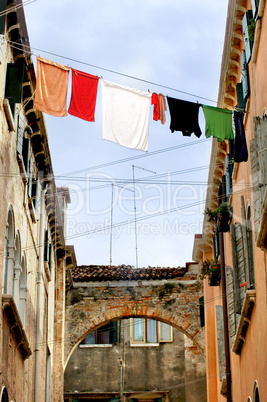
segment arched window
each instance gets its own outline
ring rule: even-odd
[[[13,287],[14,265],[14,233],[15,235],[14,215],[12,206],[10,206],[8,211],[8,215],[6,229],[5,253],[5,258],[4,281],[4,294],[13,294]]]
[[[256,380],[254,384],[253,398],[253,402],[260,402],[260,398],[258,384]]]
[[[19,312],[22,323],[25,328],[25,315],[26,301],[27,281],[27,268],[25,255],[22,255],[21,264],[20,287],[19,285]]]
[[[6,387],[3,387],[1,391],[0,400],[2,402],[9,402],[8,392],[7,391]]]
[[[14,261],[14,265],[13,286],[13,295],[17,308],[19,308],[19,291],[20,285],[21,265],[21,248],[20,235],[18,231],[17,231],[15,239]]]

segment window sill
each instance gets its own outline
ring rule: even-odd
[[[79,347],[82,348],[102,348],[111,347],[114,345],[112,344],[80,344]]]
[[[14,335],[18,346],[18,348],[21,352],[24,359],[27,359],[32,354],[27,337],[23,328],[17,308],[12,295],[2,294],[2,308],[6,313],[8,317],[9,322],[10,330]]]
[[[160,345],[159,343],[132,343],[131,342],[130,347],[156,347]]]
[[[234,353],[240,355],[245,341],[245,337],[250,323],[250,320],[254,306],[256,302],[256,291],[254,290],[247,290],[243,306],[242,308],[240,320],[238,326],[234,344],[232,349]]]

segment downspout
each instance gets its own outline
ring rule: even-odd
[[[228,317],[227,300],[226,279],[225,266],[224,243],[223,232],[219,232],[220,252],[220,264],[221,272],[222,294],[223,310],[224,332],[225,355],[226,368],[226,372],[227,394],[227,402],[232,402],[231,389],[231,375],[230,352],[229,336],[228,321]]]
[[[37,277],[37,303],[36,310],[37,308],[36,327],[35,352],[35,361],[34,384],[34,401],[38,402],[38,391],[39,369],[39,355],[40,333],[40,320],[41,316],[40,312],[41,306],[41,298],[42,272],[44,264],[44,240],[45,218],[45,198],[46,190],[45,188],[41,190],[40,207],[40,218],[39,223],[40,221],[39,232],[39,257]]]

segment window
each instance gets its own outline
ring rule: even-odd
[[[246,63],[249,63],[250,59],[251,59],[252,49],[253,44],[249,37],[249,30],[248,28],[251,23],[251,21],[249,20],[253,19],[252,10],[248,10],[244,15],[242,22],[243,33],[244,37],[245,53]]]
[[[253,402],[260,402],[260,398],[258,384],[256,380],[254,384],[253,398]]]
[[[86,345],[111,345],[117,342],[117,321],[115,321],[101,327],[96,330],[88,335],[81,341],[80,345],[84,347]]]
[[[6,387],[3,387],[1,391],[0,397],[1,397],[0,401],[3,402],[9,402],[8,392],[7,391]]]
[[[47,263],[47,266],[49,270],[49,273],[51,273],[52,263],[52,246],[50,236],[50,232],[49,228],[45,230],[44,241],[44,262]]]
[[[14,218],[13,209],[11,205],[9,208],[8,215],[6,231],[5,252],[5,264],[4,285],[4,289],[3,293],[12,295],[13,293],[13,289],[14,267],[14,239],[15,235]]]
[[[172,342],[172,327],[167,324],[155,320],[139,318],[131,318],[131,343],[140,345],[141,344],[157,344],[160,342]]]

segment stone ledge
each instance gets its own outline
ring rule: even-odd
[[[3,311],[7,314],[10,328],[10,332],[14,334],[17,344],[18,348],[21,352],[24,359],[27,359],[32,353],[30,346],[21,321],[15,302],[12,295],[3,294],[2,297],[2,307]]]
[[[240,320],[238,326],[234,344],[232,349],[234,353],[239,354],[240,356],[243,345],[245,342],[245,338],[249,324],[250,324],[250,320],[254,306],[256,302],[256,291],[254,290],[247,290],[245,297],[244,303],[242,308]]]

